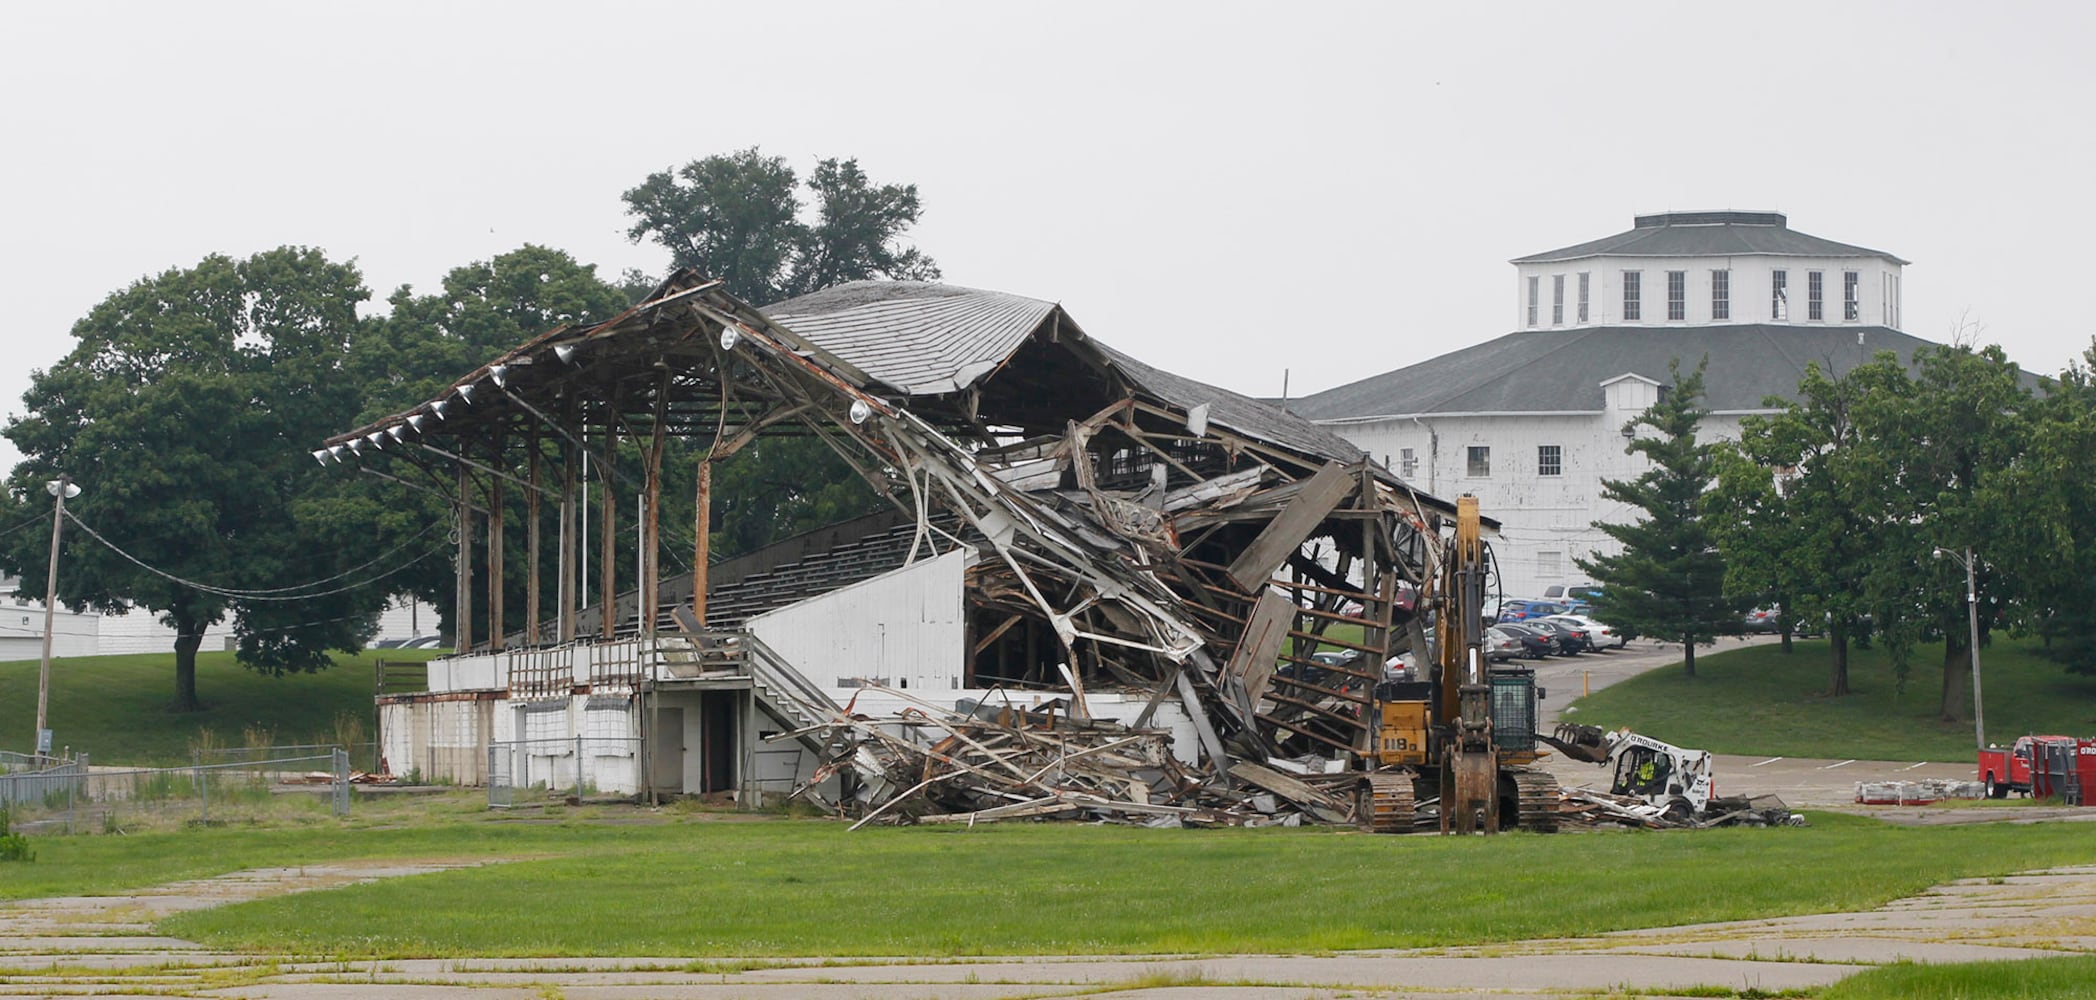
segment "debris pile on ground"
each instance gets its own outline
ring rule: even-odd
[[[1804,826],[1803,817],[1790,811],[1778,796],[1768,795],[1752,797],[1712,799],[1704,812],[1697,814],[1678,804],[1673,808],[1666,808],[1632,796],[1622,796],[1584,787],[1563,789],[1558,818],[1559,829],[1594,829],[1612,827],[1656,829],[1700,829],[1724,826]]]
[[[858,817],[858,823],[985,823],[1016,819],[1072,819],[1152,826],[1257,826],[1355,822],[1350,788],[1358,774],[1290,774],[1291,762],[1233,761],[1227,782],[1173,757],[1169,731],[1075,719],[1050,711],[984,708],[973,716],[913,709],[899,716],[880,720],[841,716],[829,725],[827,761],[795,794],[837,813]],[[826,786],[844,789],[837,802],[823,797]],[[832,775],[846,778],[836,786],[824,785]]]
[[[1925,805],[1949,799],[1978,799],[1984,797],[1984,785],[1976,781],[1951,779],[1926,779],[1911,781],[1892,781],[1860,782],[1855,785],[1855,803],[1870,805]]]

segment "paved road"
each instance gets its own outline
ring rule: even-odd
[[[1975,762],[1878,761],[1775,757],[1768,755],[1737,756],[1720,754],[1714,760],[1719,795],[1777,795],[1794,808],[1853,808],[1855,785],[1860,782],[1975,778]],[[1538,662],[1538,683],[1547,693],[1540,706],[1541,727],[1546,733],[1570,702],[1581,695],[1655,669],[1679,669],[1680,645],[1639,641],[1621,650],[1550,659]],[[1568,786],[1605,784],[1610,776],[1602,767],[1552,756],[1543,765]],[[1772,636],[1721,639],[1715,647],[1698,651],[1700,656],[1748,645],[1763,645],[1780,641]],[[1909,810],[1898,815],[1910,821],[1935,815]]]

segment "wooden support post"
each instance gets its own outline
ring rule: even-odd
[[[460,462],[457,467],[457,552],[455,560],[454,629],[453,643],[456,653],[469,652],[473,644],[473,625],[472,554],[473,524],[470,469]]]
[[[581,467],[581,448],[571,441],[562,445],[563,464],[561,490],[558,554],[558,582],[557,641],[565,643],[574,641],[578,636],[579,582],[578,568],[582,562],[578,520],[578,496]]]
[[[488,632],[490,649],[499,651],[503,648],[506,630],[504,593],[505,589],[505,484],[501,477],[490,476],[488,488],[489,511],[487,543],[488,577]],[[500,436],[496,440],[496,453],[501,451]]]
[[[695,617],[701,628],[705,628],[707,617],[707,588],[709,584],[708,564],[710,557],[710,507],[712,487],[712,457],[710,453],[700,459],[697,470],[695,525],[695,542],[693,566],[692,605]]]
[[[616,402],[608,412],[604,428],[604,452],[606,465],[599,478],[601,499],[600,540],[600,571],[598,589],[600,613],[600,639],[609,641],[615,633],[617,621],[616,550],[616,522],[617,514],[614,470],[617,458]]]
[[[530,442],[528,477],[531,485],[527,492],[528,529],[527,534],[527,560],[529,567],[526,584],[526,616],[525,643],[535,647],[543,642],[540,625],[541,529],[541,458],[537,432],[534,428]]]
[[[659,604],[660,570],[660,527],[661,471],[666,435],[667,404],[671,388],[669,372],[665,368],[657,388],[651,436],[648,448],[645,487],[646,522],[639,526],[642,536],[642,578],[639,582],[637,609],[641,634],[651,640],[656,635]]]

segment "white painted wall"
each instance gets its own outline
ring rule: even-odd
[[[1835,258],[1742,255],[1715,257],[1643,257],[1603,256],[1570,261],[1516,264],[1514,330],[1626,325],[1659,326],[1764,323],[1809,326],[1886,326],[1898,329],[1900,265],[1883,258]],[[1667,271],[1685,271],[1687,294],[1684,320],[1667,320]],[[1627,269],[1641,272],[1641,319],[1634,321],[1624,319],[1623,274]],[[1730,319],[1716,320],[1712,317],[1712,271],[1729,270]],[[1823,272],[1825,307],[1820,321],[1808,319],[1808,271]],[[1843,319],[1843,272],[1859,272],[1859,319]],[[1787,271],[1788,319],[1778,319],[1772,314],[1772,271]],[[1577,274],[1589,273],[1593,293],[1587,323],[1577,320]],[[1565,275],[1566,304],[1562,323],[1553,323],[1553,277]],[[1528,280],[1536,277],[1539,299],[1535,324],[1528,323]]]
[[[1483,514],[1501,521],[1500,535],[1492,543],[1508,598],[1540,596],[1547,585],[1589,582],[1572,560],[1617,551],[1614,541],[1593,526],[1596,521],[1623,522],[1636,512],[1602,497],[1602,479],[1633,479],[1650,468],[1644,457],[1626,454],[1622,426],[1653,401],[1656,392],[1648,380],[1632,379],[1614,383],[1609,410],[1569,414],[1443,414],[1330,424],[1330,428],[1397,471],[1404,448],[1413,448],[1420,465],[1411,481],[1428,492],[1451,499],[1467,492],[1478,496]],[[1743,414],[1729,413],[1706,416],[1699,435],[1700,440],[1737,440]],[[1538,466],[1540,445],[1556,445],[1562,450],[1560,475],[1541,476]],[[1474,445],[1490,449],[1489,475],[1470,476],[1467,450]]]
[[[975,557],[974,549],[962,548],[751,619],[746,627],[815,685],[842,702],[848,699],[863,679],[942,701],[959,690],[965,671],[967,647],[964,602],[965,570]]]

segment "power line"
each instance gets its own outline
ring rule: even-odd
[[[111,551],[144,570],[187,588],[233,600],[252,601],[301,601],[348,592],[389,577],[441,552],[448,546],[431,549],[405,563],[353,583],[329,590],[283,596],[284,591],[301,589],[340,579],[344,574],[294,587],[252,591],[228,589],[184,578],[152,566],[113,543],[68,511],[65,515],[67,519]]]

